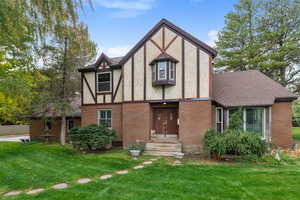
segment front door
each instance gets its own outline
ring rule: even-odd
[[[153,111],[153,127],[155,131],[156,134],[168,136],[166,135],[177,135],[178,131],[177,124],[177,108],[154,108]]]

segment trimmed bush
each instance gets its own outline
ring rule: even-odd
[[[89,125],[81,128],[75,127],[70,130],[70,139],[72,144],[74,148],[82,151],[93,150],[94,150],[105,147],[107,145],[111,144],[112,142],[116,137],[116,133],[114,130],[110,129],[103,125],[97,126],[99,125]]]
[[[224,133],[219,133],[214,130],[210,130],[205,133],[204,142],[204,149],[212,155],[222,156],[226,154],[229,155],[252,155],[263,156],[267,152],[268,146],[268,142],[262,139],[258,134],[254,133],[246,132],[238,130],[228,129],[223,132]]]

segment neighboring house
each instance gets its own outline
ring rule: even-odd
[[[33,115],[31,119],[30,132],[30,139],[33,140],[43,140],[56,141],[60,141],[61,123],[61,118],[59,114],[57,114],[51,105],[48,107],[41,111],[34,114]],[[68,141],[68,134],[70,129],[76,126],[80,126],[81,124],[81,112],[80,108],[81,104],[81,99],[82,98],[78,97],[73,99],[70,105],[71,109],[69,113],[66,117],[66,138]]]
[[[296,98],[283,87],[258,71],[231,72],[220,74],[213,74],[213,60],[217,54],[215,50],[163,18],[158,24],[145,35],[124,57],[110,58],[103,54],[99,57],[95,64],[79,69],[82,79],[82,104],[81,108],[82,126],[95,123],[104,124],[116,130],[118,134],[118,140],[123,142],[124,147],[137,141],[149,143],[157,142],[172,143],[176,141],[182,145],[184,153],[198,151],[202,148],[202,140],[206,131],[210,128],[214,128],[221,132],[228,126],[230,116],[236,107],[243,107],[243,129],[260,133],[262,138],[287,148],[292,144],[291,131],[291,120],[292,116],[291,103]]]

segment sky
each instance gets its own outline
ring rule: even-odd
[[[217,38],[217,34],[224,26],[224,17],[228,12],[233,11],[233,6],[239,0],[93,0],[93,10],[90,6],[86,5],[83,13],[80,14],[80,19],[88,26],[91,38],[97,45],[99,55],[102,51],[111,57],[124,56],[160,19],[165,18],[209,45],[214,46],[214,42]]]

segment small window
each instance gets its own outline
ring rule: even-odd
[[[167,77],[167,62],[163,61],[165,62],[158,62],[159,77],[159,80],[165,80]]]
[[[52,120],[50,119],[45,119],[44,124],[44,128],[47,130],[51,130],[52,128]]]
[[[101,93],[106,92],[111,92],[111,72],[102,72],[97,74],[97,91]]]
[[[223,110],[220,106],[219,108],[216,108],[216,128],[217,132],[223,132]]]
[[[169,74],[170,78],[168,79],[173,80],[174,80],[175,76],[174,63],[171,63],[170,68],[170,76]]]
[[[67,126],[68,130],[69,130],[75,127],[75,123],[74,120],[68,120],[68,122]]]
[[[106,127],[111,128],[112,126],[112,111],[109,109],[105,109],[107,110],[99,110],[98,113],[98,124],[101,125],[99,124],[103,125],[108,126]]]
[[[152,81],[155,81],[156,79],[156,65],[153,65],[152,68]]]

